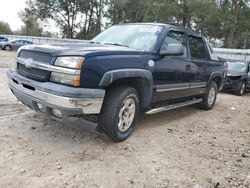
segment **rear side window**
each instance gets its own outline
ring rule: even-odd
[[[13,42],[15,44],[23,44],[23,41],[22,40],[18,40]]]
[[[161,50],[167,50],[168,43],[169,44],[182,44],[184,47],[184,55],[182,56],[187,57],[187,45],[186,41],[185,34],[184,32],[176,31],[169,31],[166,37],[162,46]]]
[[[29,41],[23,41],[25,45],[26,44],[31,44],[31,42]]]
[[[189,42],[191,57],[193,58],[202,59],[206,59],[206,48],[204,43],[202,39],[203,38],[193,36],[189,36]]]

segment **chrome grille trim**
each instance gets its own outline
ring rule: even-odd
[[[35,61],[43,62],[48,64],[52,61],[53,57],[50,53],[43,52],[30,50],[21,50],[18,55],[18,57],[25,59],[33,59]]]
[[[31,59],[26,59],[18,57],[16,57],[17,62],[23,65],[28,68],[30,68],[41,69],[42,70],[54,72],[67,74],[74,75],[80,75],[80,70],[71,69],[62,67],[55,66],[47,64],[44,64],[44,62],[41,62],[35,61]]]

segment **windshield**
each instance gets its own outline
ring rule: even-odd
[[[228,66],[228,70],[234,71],[245,72],[247,67],[246,68],[246,64],[243,62],[227,62]]]
[[[131,24],[131,25],[126,24],[124,25],[117,25],[110,28],[100,34],[91,41],[93,42],[103,44],[116,45],[120,46],[124,46],[136,49],[136,50],[145,51],[149,51],[147,52],[154,51],[154,49],[160,32],[162,31],[163,27],[154,25],[135,25]]]

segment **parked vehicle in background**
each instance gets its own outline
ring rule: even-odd
[[[225,80],[224,87],[224,89],[230,90],[234,92],[237,95],[241,96],[244,94],[245,90],[249,88],[250,90],[250,63],[245,61],[237,60],[227,60],[228,70],[227,76]]]
[[[133,24],[122,24],[114,26],[105,31],[89,42],[78,44],[72,44],[34,45],[22,47],[17,56],[17,68],[8,71],[9,87],[17,98],[32,109],[45,113],[53,119],[65,122],[69,116],[71,120],[75,118],[84,118],[89,115],[98,114],[98,130],[103,132],[116,142],[122,141],[128,138],[132,132],[139,114],[142,110],[147,114],[153,114],[198,103],[202,109],[209,110],[213,108],[216,101],[218,91],[222,89],[226,68],[225,64],[216,55],[205,38],[191,30],[178,26],[167,24],[147,23],[135,23]]]
[[[33,42],[26,40],[11,40],[13,41],[1,42],[0,44],[0,48],[3,50],[9,51],[13,50],[17,50],[21,47],[27,45],[33,44]]]
[[[0,35],[0,42],[7,42],[8,40],[8,38],[2,37]]]

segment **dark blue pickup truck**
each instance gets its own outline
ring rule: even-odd
[[[208,110],[212,109],[216,101],[217,93],[223,86],[223,82],[226,75],[226,65],[216,55],[205,38],[188,29],[170,24],[147,23],[118,24],[103,32],[89,42],[74,44],[31,45],[23,47],[18,51],[16,69],[8,70],[9,86],[16,97],[26,105],[35,110],[46,113],[53,119],[63,121],[87,117],[94,114],[98,115],[98,130],[103,132],[116,142],[123,141],[129,137],[135,125],[140,112],[151,114],[198,103],[201,108]]]

